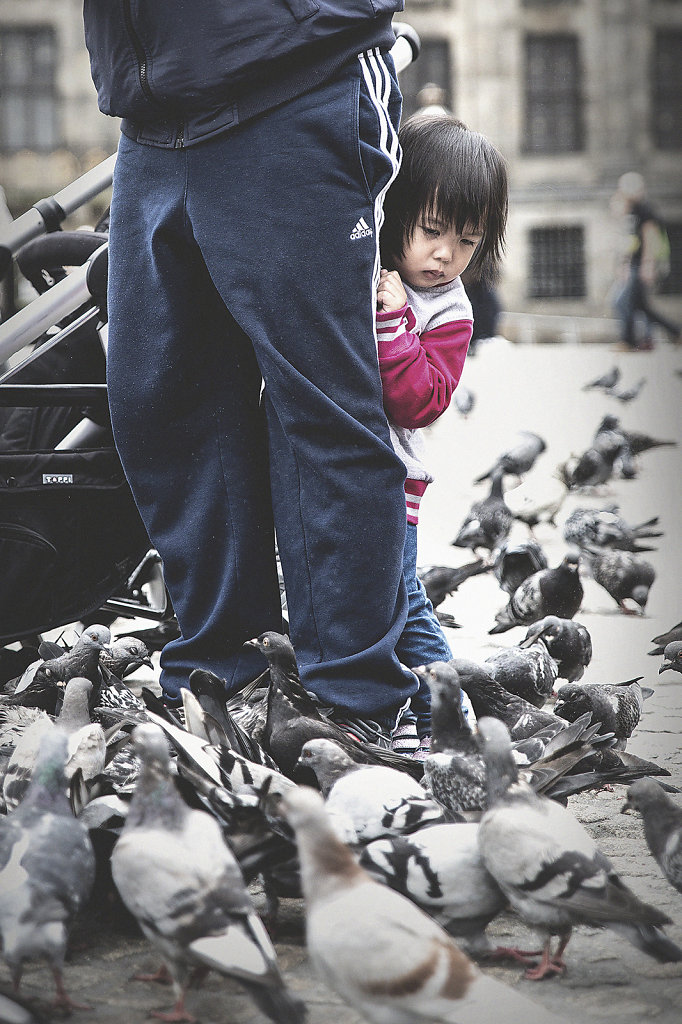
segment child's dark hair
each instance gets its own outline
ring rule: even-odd
[[[508,203],[508,180],[505,160],[491,142],[450,115],[415,115],[400,127],[399,137],[403,154],[401,168],[385,198],[384,207],[385,219],[381,232],[382,264],[389,268],[404,254],[404,246],[411,238],[425,210],[461,234],[465,226],[484,234],[468,267],[473,277],[493,277],[503,252]]]

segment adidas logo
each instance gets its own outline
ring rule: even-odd
[[[373,230],[368,225],[362,216],[349,236],[352,241],[358,239],[373,235]]]

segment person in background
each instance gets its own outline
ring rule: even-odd
[[[185,5],[152,0],[136,5],[84,0],[85,37],[101,111],[122,118],[110,223],[108,389],[115,443],[152,543],[160,554],[181,635],[163,647],[160,683],[166,702],[177,703],[193,669],[205,668],[225,679],[227,693],[240,688],[266,668],[262,655],[244,642],[265,631],[283,627],[275,554],[275,530],[286,586],[290,631],[304,686],[347,721],[369,724],[375,739],[387,746],[398,712],[418,685],[394,654],[408,611],[401,565],[405,532],[404,465],[393,450],[383,405],[374,324],[383,197],[398,169],[401,96],[389,51],[395,40],[391,19],[402,0],[341,4],[334,0],[197,0]]]
[[[651,302],[651,293],[662,276],[661,267],[668,266],[667,259],[669,252],[666,233],[658,215],[646,197],[645,183],[641,174],[630,170],[619,178],[617,191],[612,202],[612,208],[628,219],[628,249],[623,270],[625,279],[614,304],[621,322],[621,349],[625,351],[650,350],[655,346],[651,327],[660,324],[673,344],[679,344],[682,337],[680,326],[655,309]],[[641,329],[642,321],[644,326],[642,336]]]
[[[437,420],[448,407],[459,382],[472,333],[472,310],[460,277],[466,268],[476,277],[484,267],[495,268],[503,250],[508,204],[508,181],[505,160],[491,142],[450,115],[424,117],[415,115],[401,127],[399,135],[403,156],[400,172],[387,194],[381,240],[382,268],[377,299],[377,332],[382,383],[392,442],[408,470],[405,485],[407,529],[404,556],[404,572],[410,604],[407,622],[395,652],[408,668],[452,658],[452,651],[417,573],[417,525],[421,499],[433,477],[427,465],[425,444],[421,429]],[[406,749],[410,722],[415,723],[418,743],[413,755],[421,760],[428,754],[430,737],[430,695],[424,683],[411,701],[411,711],[402,717],[394,738],[394,749]]]

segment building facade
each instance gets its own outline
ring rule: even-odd
[[[610,318],[614,284],[623,253],[623,224],[609,204],[621,173],[637,169],[647,180],[649,196],[666,222],[671,248],[671,271],[656,301],[672,315],[682,314],[682,0],[465,0],[406,0],[404,17],[420,34],[423,49],[418,61],[401,76],[406,116],[416,109],[419,89],[429,82],[441,86],[446,105],[469,126],[488,134],[508,159],[511,185],[508,244],[499,291],[504,308],[514,313]],[[0,180],[14,216],[67,183],[116,149],[119,125],[98,112],[83,37],[81,0],[0,0]]]

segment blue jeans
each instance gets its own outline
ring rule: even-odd
[[[161,685],[166,695],[176,698],[193,668],[207,668],[225,679],[228,692],[250,680],[266,666],[260,654],[243,642],[282,623],[274,544],[276,530],[287,594],[291,635],[304,685],[326,703],[369,718],[391,718],[417,688],[414,676],[401,667],[394,652],[408,613],[401,567],[405,527],[404,466],[392,449],[383,403],[374,329],[379,232],[384,192],[396,171],[400,96],[391,63],[373,55],[364,64],[355,60],[322,86],[193,148],[159,149],[122,137],[115,171],[110,228],[108,385],[115,442],[151,541],[159,552],[182,635],[163,649]]]
[[[407,523],[403,565],[403,573],[408,593],[409,609],[406,625],[396,647],[396,653],[403,664],[410,668],[438,661],[449,661],[454,656],[423,585],[417,575],[417,525]],[[430,692],[427,684],[420,680],[418,692],[411,698],[411,709],[416,719],[417,733],[421,737],[431,733],[430,707]]]
[[[644,322],[644,330],[647,337],[653,324],[661,325],[673,341],[680,335],[680,326],[664,316],[651,305],[648,286],[642,281],[637,267],[632,267],[627,279],[614,302],[615,309],[621,321],[622,340],[632,348],[637,348],[639,340],[637,336],[638,322],[641,318]]]

